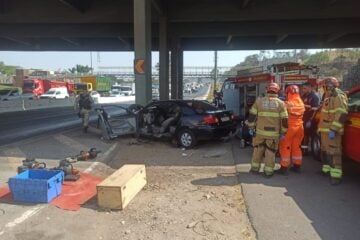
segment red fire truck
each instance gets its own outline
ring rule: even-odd
[[[345,126],[345,130],[343,140],[343,148],[345,155],[356,162],[360,163],[360,141],[355,141],[360,135],[360,86],[358,86],[349,91],[348,95],[349,99],[349,105],[348,103],[349,109],[348,120]]]
[[[43,94],[51,88],[65,87],[67,88],[69,93],[72,93],[74,90],[74,83],[67,82],[63,81],[56,81],[43,79],[33,78],[26,78],[25,80],[24,78],[23,92],[23,96],[27,97],[28,98],[37,98],[41,95]]]
[[[284,92],[285,88],[289,85],[300,85],[306,82],[309,82],[316,86],[317,80],[317,74],[320,69],[315,66],[300,65],[299,63],[283,63],[281,64],[276,64],[266,67],[259,67],[238,71],[237,76],[226,79],[222,87],[222,91],[223,101],[227,110],[231,110],[236,116],[238,120],[237,137],[246,141],[244,142],[250,142],[250,137],[244,122],[247,118],[251,107],[257,97],[265,94],[267,85],[272,82],[275,82],[279,84],[281,88],[280,97]]]
[[[227,110],[231,110],[241,119],[246,119],[250,107],[258,96],[265,94],[267,85],[271,82],[275,82],[280,85],[283,92],[288,85],[300,85],[306,82],[309,82],[316,86],[318,76],[317,75],[319,68],[315,66],[300,65],[299,63],[283,63],[281,64],[275,64],[265,68],[260,67],[238,71],[237,76],[226,79],[222,87],[223,102],[225,103]]]

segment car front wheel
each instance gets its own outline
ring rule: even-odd
[[[195,146],[197,141],[195,135],[191,130],[187,129],[182,129],[178,134],[178,141],[180,145],[181,146],[187,148],[191,148]]]

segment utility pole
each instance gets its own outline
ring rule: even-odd
[[[91,71],[92,75],[93,74],[93,70],[92,57],[92,52],[90,52],[90,57]]]
[[[217,88],[217,79],[218,75],[217,70],[218,67],[217,66],[218,63],[217,62],[218,58],[217,60],[218,56],[217,58],[217,51],[214,52],[215,56],[213,57],[215,57],[214,62],[214,90],[218,89]]]

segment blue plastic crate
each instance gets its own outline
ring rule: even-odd
[[[62,190],[62,184],[64,180],[64,175],[63,171],[55,170],[50,170],[39,169],[35,170],[28,170],[21,173],[16,176],[9,179],[8,183],[14,199],[16,201],[22,202],[43,203],[48,203],[54,198],[61,194]]]

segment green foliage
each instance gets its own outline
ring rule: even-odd
[[[308,65],[317,65],[320,69],[319,75],[324,76],[334,76],[341,80],[344,79],[344,86],[352,86],[360,84],[360,64],[357,59],[360,59],[360,49],[348,49],[325,50],[310,55],[307,50],[303,49],[302,50],[284,51],[261,51],[257,54],[247,56],[244,61],[238,64],[225,74],[232,76],[236,76],[238,70],[260,67],[265,67],[276,63],[293,62],[299,62]]]
[[[77,73],[82,74],[86,74],[90,73],[93,69],[90,67],[77,64],[75,67],[71,68],[68,69],[69,72],[74,74]]]
[[[16,69],[19,67],[15,66],[5,65],[5,63],[4,62],[0,62],[0,73],[7,75],[15,75],[16,73]]]
[[[343,82],[344,80],[344,87],[348,89],[349,89],[355,86],[360,85],[360,58],[355,65],[350,68],[348,72],[344,77]]]

